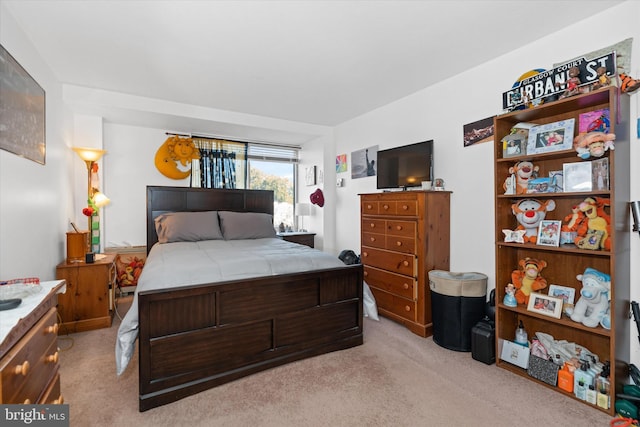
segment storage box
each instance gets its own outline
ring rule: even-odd
[[[507,340],[500,340],[501,346],[501,353],[500,359],[504,361],[515,365],[520,367],[524,369],[528,369],[528,364],[530,353],[530,348]]]
[[[66,262],[68,263],[85,262],[85,255],[88,251],[88,247],[89,231],[82,231],[80,232],[66,232],[67,240],[67,255]]]
[[[557,385],[559,366],[552,361],[541,358],[534,355],[531,355],[529,359],[528,374],[532,377],[544,382],[553,386]]]
[[[471,336],[472,358],[489,365],[495,363],[495,322],[487,318],[478,322],[471,330]]]

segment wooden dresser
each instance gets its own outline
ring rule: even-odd
[[[4,323],[0,345],[0,404],[63,404],[63,399],[61,394],[57,340],[58,323],[56,306],[57,302],[57,292],[66,285],[64,281],[42,282],[43,293],[25,298],[14,314],[3,311],[0,315],[16,317],[15,322],[9,322],[9,327]]]
[[[361,194],[361,259],[364,266],[364,278],[374,294],[380,314],[404,325],[413,332],[424,337],[432,335],[431,301],[428,280],[428,272],[434,269],[449,270],[450,248],[450,192],[442,191],[404,191],[369,194]]]

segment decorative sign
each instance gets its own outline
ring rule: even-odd
[[[606,70],[606,75],[610,77],[616,75],[615,51],[608,54],[588,60],[584,57],[570,61],[551,70],[544,71],[522,80],[510,90],[503,93],[503,109],[510,111],[531,103],[539,102],[567,91],[570,81],[569,70],[576,67],[579,72],[579,82],[578,87],[582,90],[588,91],[589,87],[598,81],[597,69],[603,66]]]

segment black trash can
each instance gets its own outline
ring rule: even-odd
[[[439,345],[450,350],[467,352],[471,351],[471,330],[485,315],[485,308],[487,289],[487,276],[481,273],[472,272],[458,273],[432,269],[429,273],[433,330],[433,340]]]

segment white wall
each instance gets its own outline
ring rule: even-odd
[[[595,17],[569,26],[564,30],[461,74],[336,127],[335,132],[336,155],[350,152],[375,145],[382,149],[430,139],[435,139],[435,176],[445,179],[447,189],[453,191],[451,199],[451,257],[450,270],[455,271],[479,271],[488,275],[490,288],[495,287],[494,258],[493,145],[489,142],[464,148],[462,138],[463,125],[501,113],[501,96],[525,71],[537,68],[551,69],[554,64],[617,43],[630,37],[634,37],[631,74],[640,78],[640,2],[627,2],[622,5],[608,10]],[[346,248],[355,246],[360,234],[358,193],[376,192],[376,178],[351,179],[349,173],[338,175],[346,180],[345,187],[337,189],[337,205],[336,246]],[[640,283],[640,238],[636,235],[630,235],[632,267],[631,277],[632,299],[640,300],[640,288],[634,285]],[[639,110],[640,94],[632,94],[630,133],[633,137],[630,142],[632,159],[640,159],[639,141],[636,137],[636,118]],[[635,167],[631,180],[631,200],[640,200],[640,174]],[[640,359],[637,332],[632,326],[632,361]]]
[[[73,186],[73,173],[70,166],[75,155],[69,148],[72,144],[72,124],[68,113],[63,106],[60,84],[2,4],[0,2],[0,43],[44,89],[46,93],[46,165],[41,165],[0,149],[0,276],[1,280],[23,277],[39,277],[42,281],[55,279],[55,266],[66,257],[66,231],[70,230],[68,220],[74,217],[71,190]]]

